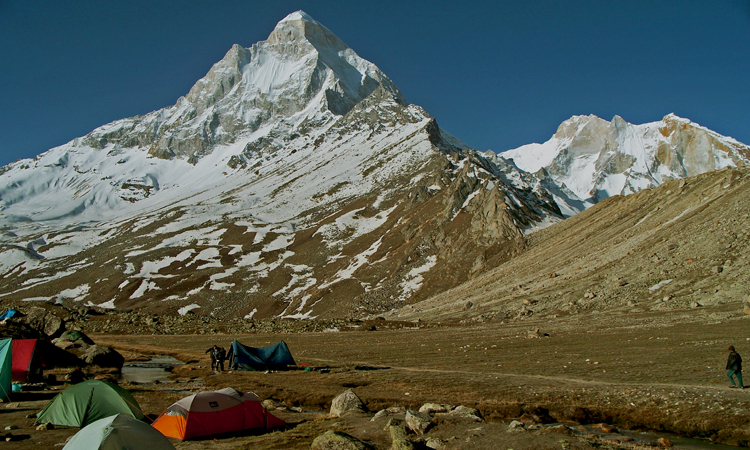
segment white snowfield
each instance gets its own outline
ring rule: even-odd
[[[688,120],[669,113],[662,121],[638,125],[627,123],[617,115],[610,123],[595,116],[576,116],[564,122],[550,140],[542,144],[531,144],[501,153],[503,157],[511,159],[519,168],[535,174],[544,169],[557,186],[566,188],[574,194],[571,199],[587,207],[605,198],[615,195],[626,195],[657,186],[668,180],[682,178],[748,163],[748,147],[732,138],[722,136]],[[580,208],[573,207],[572,213],[579,212]]]
[[[382,245],[386,225],[420,182],[431,195],[444,192],[448,185],[425,177],[424,171],[437,157],[447,158],[445,147],[465,155],[448,170],[474,187],[451,211],[454,219],[490,190],[502,195],[505,208],[518,216],[528,209],[536,212],[533,220],[515,224],[521,232],[529,233],[563,219],[538,205],[556,202],[563,216],[571,216],[607,196],[634,192],[670,179],[747,162],[748,147],[672,115],[655,124],[631,125],[617,117],[610,123],[592,116],[571,118],[547,143],[524,146],[499,155],[478,153],[440,129],[422,108],[406,103],[398,89],[374,64],[364,60],[305,12],[298,11],[281,20],[267,39],[248,48],[236,45],[174,105],[145,115],[115,121],[41,155],[0,168],[0,298],[21,295],[28,301],[73,301],[110,308],[156,295],[181,315],[195,309],[217,311],[222,307],[209,304],[218,294],[241,298],[259,293],[272,272],[284,269],[286,283],[268,292],[269,300],[284,304],[280,317],[311,318],[316,301],[310,292],[322,292],[339,282],[355,281],[365,293],[381,287],[379,282],[358,281],[358,270],[385,262],[374,257]],[[316,267],[294,259],[297,232],[313,228],[330,254]],[[436,255],[430,255],[404,274],[392,299],[405,302],[422,288],[427,273],[439,263]],[[108,277],[88,280],[82,275],[101,267],[109,269],[117,276],[115,293],[97,294]],[[187,271],[198,279],[179,295],[169,292],[169,282],[179,282]],[[377,234],[354,256],[343,249],[355,240]],[[42,297],[30,292],[47,283],[58,291]],[[326,280],[316,277],[315,271],[330,266],[336,268]],[[250,243],[232,241],[234,234],[255,235]],[[113,251],[101,260],[85,253],[92,250]],[[258,306],[244,309],[246,319],[261,313]],[[343,212],[355,200],[360,205]]]

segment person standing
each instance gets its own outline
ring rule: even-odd
[[[224,371],[224,362],[226,358],[226,351],[223,347],[219,347],[218,350],[217,361],[216,366],[217,364],[217,370],[220,371]]]
[[[217,370],[218,364],[217,357],[219,353],[219,351],[216,344],[215,346],[215,344],[205,352],[209,354],[211,362],[211,370]]]
[[[729,378],[731,383],[730,388],[737,388],[744,389],[744,386],[741,373],[742,367],[742,359],[740,355],[736,352],[734,346],[728,346],[729,354],[726,367],[727,371],[727,375]],[[736,386],[733,376],[737,378],[738,383]]]

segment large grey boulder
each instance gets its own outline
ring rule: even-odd
[[[25,320],[28,325],[39,332],[51,338],[59,336],[65,329],[65,325],[63,320],[54,314],[41,307],[32,307],[27,310]]]
[[[345,433],[331,430],[315,438],[311,446],[311,450],[366,450],[371,448],[369,445]]]
[[[331,417],[340,417],[345,414],[351,412],[367,412],[368,410],[360,398],[350,389],[335,397],[332,402],[330,413]]]

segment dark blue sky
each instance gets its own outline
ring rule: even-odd
[[[294,1],[144,0],[70,1],[0,0],[0,165],[37,154],[82,135],[105,123],[172,105],[236,43],[246,47],[265,39],[280,19],[301,8],[336,34],[362,57],[378,65],[402,91],[407,100],[425,108],[442,127],[479,150],[504,151],[527,143],[547,141],[562,121],[576,114],[594,114],[608,120],[618,114],[631,123],[653,122],[672,112],[750,145],[750,0],[646,0],[453,2],[449,1]]]

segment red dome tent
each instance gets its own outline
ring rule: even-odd
[[[252,393],[241,394],[230,387],[216,391],[202,392],[183,398],[170,406],[155,420],[152,426],[168,437],[184,440],[192,438],[253,429],[269,429],[286,423],[282,420],[265,411],[257,396]]]
[[[42,363],[37,350],[37,339],[12,339],[12,380],[24,383],[34,381],[42,376]]]

